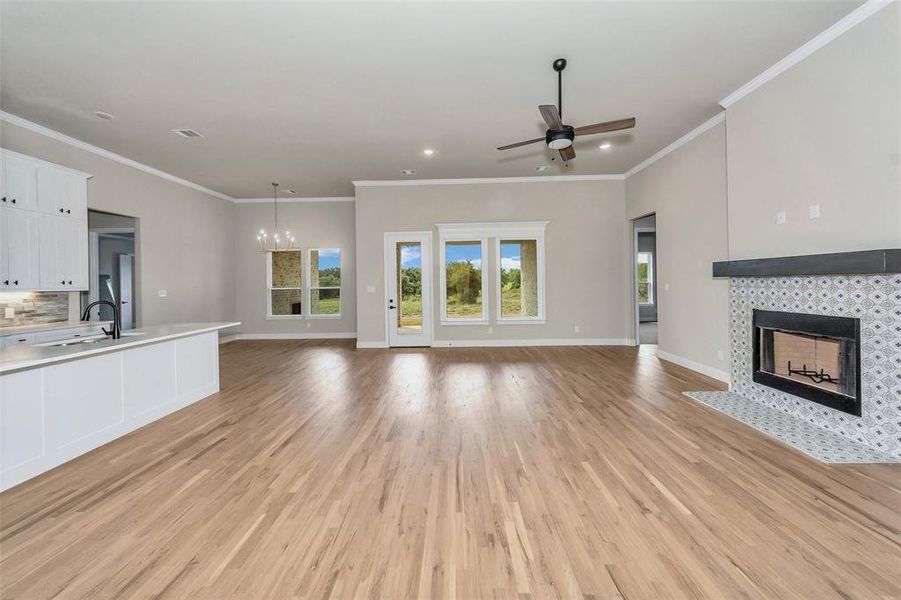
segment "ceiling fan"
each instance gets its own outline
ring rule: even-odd
[[[635,117],[577,127],[567,125],[562,122],[562,72],[567,64],[566,58],[558,58],[553,63],[553,68],[558,74],[558,105],[539,105],[539,112],[549,128],[544,137],[518,142],[496,148],[502,151],[544,141],[550,149],[558,151],[561,159],[565,162],[575,158],[575,153],[572,146],[575,136],[581,136],[612,132],[632,128],[636,123]]]

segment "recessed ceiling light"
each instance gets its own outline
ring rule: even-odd
[[[431,156],[434,154],[434,150],[430,148],[427,148],[423,150],[423,154],[427,156]]]
[[[191,129],[173,129],[172,132],[182,137],[189,138],[199,138],[204,136],[195,130]]]
[[[549,170],[551,167],[548,165],[540,165],[535,167],[535,171],[538,172],[543,172]]]
[[[603,150],[607,150],[611,148],[612,146],[613,145],[609,142],[604,142],[599,145],[599,149]]]
[[[400,171],[401,174],[409,176],[411,175],[415,175],[417,170],[413,169],[404,169]]]
[[[94,114],[97,118],[104,120],[112,120],[115,118],[112,114],[102,111],[95,111]]]

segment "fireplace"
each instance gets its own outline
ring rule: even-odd
[[[861,416],[860,345],[860,321],[854,318],[770,311],[755,309],[753,313],[753,381],[856,416]]]

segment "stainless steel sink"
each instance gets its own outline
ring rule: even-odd
[[[58,347],[78,345],[91,344],[103,341],[111,338],[106,335],[97,335],[97,336],[73,338],[48,342],[37,344],[34,345],[37,347]],[[122,338],[140,336],[146,332],[125,331],[120,334]]]

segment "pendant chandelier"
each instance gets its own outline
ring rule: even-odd
[[[257,236],[258,248],[260,252],[274,252],[284,250],[295,249],[295,240],[290,231],[280,232],[278,222],[278,209],[277,198],[279,183],[272,183],[273,189],[274,223],[275,228],[272,236],[264,229],[260,229],[259,233]]]

